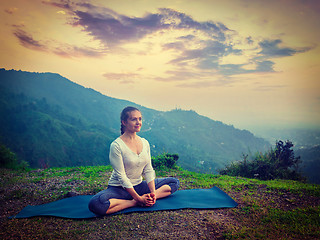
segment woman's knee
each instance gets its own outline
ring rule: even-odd
[[[99,216],[107,215],[106,214],[106,213],[110,205],[110,202],[108,201],[101,203],[98,196],[94,196],[89,202],[88,207],[90,211]]]
[[[180,185],[179,180],[176,178],[170,177],[166,177],[168,178],[160,178],[156,179],[156,189],[157,189],[164,185],[169,185],[171,189],[171,193],[173,193],[178,190],[178,189]]]
[[[171,180],[169,184],[167,185],[169,185],[171,189],[171,193],[172,193],[176,192],[179,188],[180,184],[179,180],[176,178],[171,178]]]

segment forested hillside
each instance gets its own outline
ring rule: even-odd
[[[319,174],[320,170],[320,146],[318,145],[310,148],[305,148],[297,150],[296,152],[298,156],[301,156],[302,162],[302,171],[305,176],[307,176],[309,182],[313,183],[320,184],[320,178]]]
[[[109,164],[108,155],[109,146],[112,140],[119,136],[119,116],[121,111],[125,106],[132,105],[141,109],[144,118],[143,129],[140,135],[147,138],[150,142],[152,153],[156,155],[166,152],[176,153],[180,156],[178,164],[188,170],[204,172],[214,172],[229,163],[240,158],[243,153],[267,150],[270,146],[268,142],[245,130],[240,130],[233,127],[197,114],[193,111],[175,110],[164,112],[149,109],[128,101],[116,99],[103,95],[97,91],[80,86],[57,74],[49,73],[34,73],[0,69],[0,111],[1,115],[0,142],[17,154],[19,159],[28,161],[31,167],[42,167],[92,165],[104,165]]]

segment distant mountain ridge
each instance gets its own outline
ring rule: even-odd
[[[0,69],[0,109],[1,115],[0,142],[8,147],[17,154],[19,158],[28,161],[32,167],[55,166],[100,165],[109,164],[108,153],[110,143],[119,135],[120,121],[119,116],[122,109],[126,106],[130,105],[138,107],[142,112],[144,120],[143,127],[140,136],[147,138],[150,143],[152,154],[157,155],[165,152],[178,153],[180,157],[178,164],[188,170],[199,172],[215,172],[231,162],[240,159],[243,153],[264,151],[270,148],[270,144],[262,138],[258,138],[248,131],[237,129],[233,127],[200,115],[193,111],[175,110],[164,112],[147,108],[129,101],[112,98],[104,95],[92,89],[88,89],[54,73],[37,73]]]

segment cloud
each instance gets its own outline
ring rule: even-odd
[[[202,44],[197,49],[190,49],[186,46],[189,39],[193,42],[195,37],[189,34],[188,37],[184,37],[185,41],[181,41],[171,42],[163,45],[163,50],[174,50],[181,53],[175,58],[168,63],[182,68],[189,67],[200,70],[216,70],[216,72],[226,76],[232,75],[253,73],[274,72],[274,65],[273,58],[286,57],[292,56],[299,53],[309,51],[312,47],[297,48],[281,47],[282,40],[278,39],[272,40],[264,40],[259,42],[257,46],[253,46],[253,49],[261,49],[256,53],[252,53],[250,58],[248,58],[246,63],[238,64],[223,64],[222,59],[228,55],[235,56],[241,56],[244,54],[248,55],[246,51],[238,48],[235,46],[222,41],[213,40],[201,41]],[[250,36],[244,40],[250,45],[254,45],[254,41]],[[246,69],[247,65],[255,65],[255,69]]]
[[[266,40],[259,42],[259,47],[260,45],[261,51],[258,53],[265,57],[280,57],[291,56],[297,53],[301,53],[310,50],[310,48],[309,47],[305,48],[297,48],[297,49],[286,47],[279,47],[279,46],[282,42],[282,40],[280,39],[277,39],[273,40]]]
[[[49,0],[45,0],[47,1],[42,1],[43,4],[45,4],[53,6],[64,9],[69,10],[71,10],[71,4],[68,2],[71,2],[67,0],[63,0],[56,2],[51,1]]]
[[[106,73],[102,75],[108,79],[113,80],[118,80],[131,79],[139,77],[141,75],[134,73]]]
[[[40,51],[47,51],[45,45],[40,42],[36,40],[28,33],[23,30],[19,29],[17,29],[14,31],[14,35],[18,38],[21,45],[27,48]]]
[[[167,76],[168,77],[154,77],[153,79],[157,80],[158,81],[168,82],[177,81],[183,81],[191,79],[201,79],[204,75],[205,77],[205,73],[201,73],[189,71],[185,69],[180,69],[178,70],[173,70],[167,71],[165,72]]]
[[[58,44],[61,46],[53,48],[50,50],[55,54],[59,56],[70,58],[71,58],[78,57],[76,58],[85,57],[92,57],[97,58],[102,56],[105,55],[105,51],[88,47],[80,47],[67,44],[63,43],[65,44]]]
[[[200,47],[196,49],[189,49],[185,47],[182,42],[171,43],[164,45],[164,49],[174,49],[182,52],[181,53],[180,56],[170,61],[169,63],[181,66],[185,66],[189,62],[193,62],[195,66],[200,69],[218,69],[220,57],[233,53],[234,54],[240,54],[242,50],[235,49],[219,41],[207,40],[202,42],[203,47]]]
[[[251,44],[255,43],[254,42],[251,36],[250,36],[246,38],[247,43],[251,45]]]
[[[163,50],[178,50],[180,51],[185,50],[185,46],[183,42],[181,41],[177,41],[179,42],[170,42],[162,45]]]
[[[109,54],[135,54],[140,55],[148,53],[157,54],[161,48],[168,60],[161,76],[151,76],[150,79],[161,81],[177,81],[194,82],[196,78],[200,86],[204,86],[209,76],[226,78],[233,75],[256,73],[274,72],[274,58],[287,57],[310,50],[308,47],[302,48],[287,47],[280,39],[265,39],[259,42],[251,36],[243,37],[220,22],[208,21],[197,21],[191,16],[173,9],[161,8],[152,13],[148,12],[141,16],[130,16],[119,13],[109,8],[91,3],[65,0],[41,1],[47,5],[58,8],[57,13],[65,13],[67,24],[80,29],[86,34],[99,42],[103,47],[97,49],[93,48],[76,46],[48,39],[42,40],[35,40],[30,33],[17,28],[15,35],[23,46],[34,50],[45,51],[64,57],[100,57]],[[111,73],[105,78],[121,81],[133,81],[140,77],[130,73]]]
[[[4,10],[5,12],[12,15],[13,14],[17,11],[18,11],[18,8],[14,7],[10,8],[8,8]]]
[[[103,78],[104,77],[108,80],[115,80],[122,84],[131,84],[135,83],[135,81],[140,79],[141,77],[141,75],[136,73],[131,73],[127,72],[129,73],[107,73],[103,74]],[[136,70],[139,71],[140,69]]]
[[[179,37],[176,39],[183,40],[192,40],[196,38],[194,35],[189,34],[189,35]]]
[[[136,42],[148,35],[156,32],[166,30],[170,31],[179,30],[196,30],[201,32],[211,38],[222,41],[225,40],[225,32],[230,30],[224,25],[225,24],[212,22],[213,21],[200,22],[193,20],[190,16],[172,9],[164,8],[159,9],[157,13],[147,13],[142,17],[129,17],[118,13],[106,7],[97,7],[91,4],[86,4],[74,3],[63,1],[58,2],[43,2],[70,12],[74,16],[74,21],[69,24],[82,27],[88,34],[101,41],[105,46],[112,47],[118,46],[125,43],[132,42]]]
[[[266,60],[266,61],[255,62],[257,63],[257,64],[256,70],[254,71],[259,72],[274,72],[273,65],[274,67],[274,62]]]
[[[254,89],[254,90],[259,91],[272,91],[286,87],[288,86],[284,85],[273,85],[269,86],[265,85],[263,86],[259,86]]]
[[[231,75],[242,74],[247,73],[253,71],[251,70],[247,70],[243,69],[244,64],[224,64],[219,66],[219,72],[223,74],[224,75]]]
[[[14,25],[15,29],[13,33],[18,39],[21,45],[29,49],[56,54],[56,55],[67,58],[80,57],[100,57],[105,54],[105,49],[96,49],[88,47],[80,47],[52,40],[45,40],[40,41],[35,39],[32,35],[21,28],[23,26],[18,26]]]
[[[234,84],[234,80],[228,77],[219,77],[216,79],[212,79],[208,78],[205,80],[201,80],[190,82],[183,83],[175,85],[178,87],[186,88],[190,88],[197,89],[214,87],[221,86],[230,86],[233,82]]]
[[[198,82],[188,83],[178,84],[177,87],[187,88],[191,88],[195,89],[204,88],[213,87],[211,86],[215,85],[213,81],[196,81]]]
[[[256,73],[261,73],[270,72],[268,73],[274,72],[273,65],[274,67],[274,62],[270,61],[256,61],[255,63],[256,67],[253,69],[246,69],[247,64],[225,64],[219,65],[219,71],[221,74],[226,76],[231,75],[245,74]]]

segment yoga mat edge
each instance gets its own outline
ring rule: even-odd
[[[155,205],[151,207],[132,207],[111,215],[122,214],[136,212],[159,211],[185,209],[205,209],[228,208],[236,207],[238,204],[229,196],[223,191],[217,187],[215,187],[208,189],[201,189],[179,190],[166,198],[158,199]],[[17,218],[26,218],[40,216],[58,217],[63,218],[80,219],[84,219],[98,217],[88,209],[88,204],[92,196],[90,195],[82,195],[63,199],[45,204],[33,206],[27,206],[20,211],[17,215],[9,217],[10,219]]]

